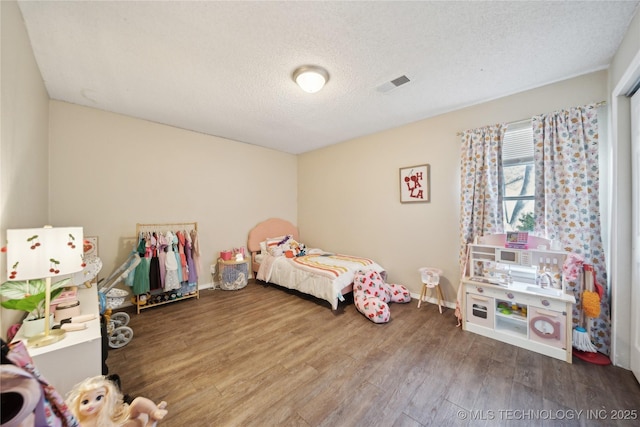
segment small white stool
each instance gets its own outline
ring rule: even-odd
[[[421,278],[423,285],[420,297],[418,301],[418,308],[420,308],[421,304],[425,299],[427,295],[427,290],[434,288],[436,289],[436,293],[438,304],[440,314],[442,314],[442,305],[444,298],[441,290],[439,284],[439,278],[443,272],[441,269],[425,267],[418,270],[421,274]]]

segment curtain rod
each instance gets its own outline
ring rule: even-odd
[[[506,126],[519,124],[524,123],[531,120],[531,118],[527,118],[529,119],[523,119],[507,123]],[[602,101],[595,103],[592,108],[598,108],[607,104],[607,101]],[[461,136],[465,133],[460,131],[456,134],[457,136]],[[588,104],[586,105],[590,105],[592,104]]]

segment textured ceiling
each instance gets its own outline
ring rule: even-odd
[[[636,1],[582,1],[552,2],[530,1],[455,2],[435,1],[286,2],[210,1],[19,1],[40,71],[51,98],[297,154],[597,70],[607,68],[638,6]],[[322,91],[309,95],[298,88],[290,77],[295,67],[313,63],[327,68],[331,79]],[[380,90],[388,82],[405,74],[411,82],[389,91]]]

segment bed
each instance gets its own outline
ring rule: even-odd
[[[300,241],[297,227],[290,222],[280,218],[271,218],[256,225],[249,233],[247,246],[251,256],[251,265],[255,277],[259,280],[301,292],[329,302],[333,310],[337,310],[339,301],[343,301],[345,295],[352,291],[354,274],[359,270],[375,270],[385,277],[386,273],[382,267],[372,260],[356,256],[333,253],[314,248],[306,248],[306,255],[289,257],[284,253],[280,255],[274,248],[279,243],[295,242],[305,243]]]

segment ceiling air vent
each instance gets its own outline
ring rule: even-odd
[[[385,93],[388,92],[396,88],[409,82],[410,82],[409,78],[405,75],[396,78],[377,87],[377,91]]]

